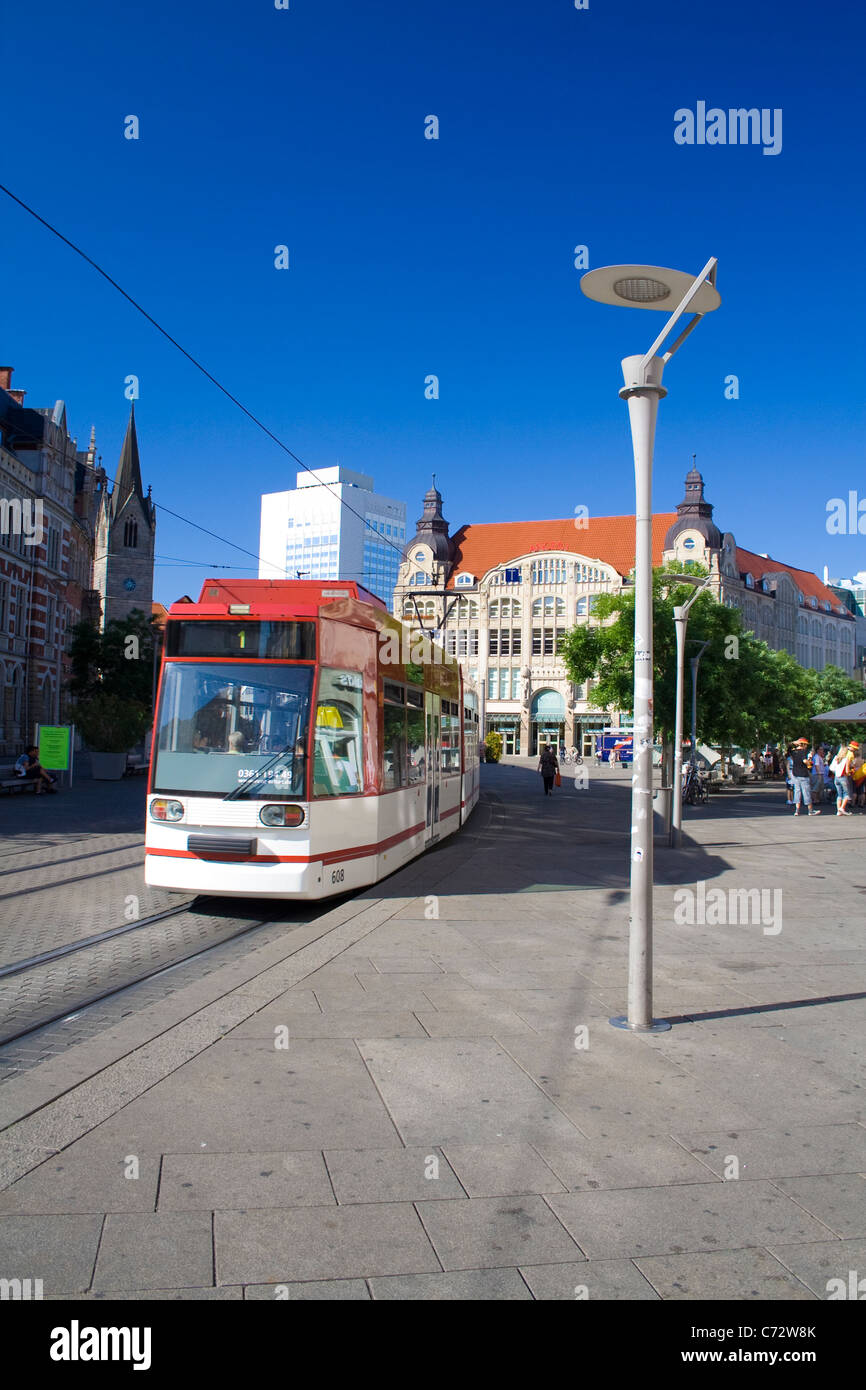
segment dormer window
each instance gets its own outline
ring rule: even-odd
[[[745,584],[749,589],[753,589],[755,582],[753,577],[750,572],[745,575]]]
[[[818,605],[817,600],[814,596],[809,599],[810,605],[813,609],[817,609]]]
[[[455,580],[455,585],[462,587],[474,585],[476,582],[475,576],[469,573],[460,573]]]
[[[763,578],[761,585],[762,591],[765,593],[769,593],[771,592],[769,580]]]

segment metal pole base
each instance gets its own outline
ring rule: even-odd
[[[671,1024],[665,1020],[655,1020],[649,1025],[630,1024],[627,1015],[623,1015],[610,1018],[609,1022],[611,1026],[629,1031],[649,1033],[660,1033],[671,1029]]]

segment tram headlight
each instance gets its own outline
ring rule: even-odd
[[[269,804],[262,807],[259,814],[259,818],[263,825],[271,827],[297,828],[303,824],[305,819],[305,812],[302,806],[287,804]]]
[[[150,815],[153,820],[175,822],[182,820],[184,812],[183,804],[176,800],[161,798],[154,798],[150,804]]]

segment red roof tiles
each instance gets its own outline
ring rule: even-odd
[[[468,572],[480,579],[491,569],[537,552],[564,551],[574,553],[609,565],[626,577],[634,566],[635,544],[635,522],[633,516],[589,517],[579,530],[574,518],[462,526],[454,535],[455,564],[447,586],[452,589],[458,573]],[[676,513],[664,513],[652,517],[653,565],[661,564],[664,539],[667,530],[677,519]]]
[[[851,616],[840,600],[814,573],[793,567],[768,557],[737,547],[736,554],[737,569],[741,575],[750,573],[758,584],[765,575],[769,576],[782,572],[789,574],[806,599],[815,598],[823,605],[825,601],[831,603],[831,611],[839,617],[841,607],[846,615]]]

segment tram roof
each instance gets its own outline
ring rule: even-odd
[[[169,617],[178,618],[206,613],[210,616],[225,613],[233,606],[249,606],[251,616],[275,618],[288,607],[301,616],[314,616],[321,607],[350,599],[388,613],[388,608],[382,599],[354,581],[330,581],[209,578],[204,580],[197,602],[182,600],[171,605]]]

